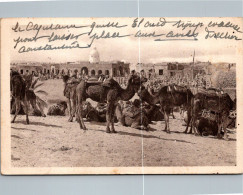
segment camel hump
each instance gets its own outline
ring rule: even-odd
[[[120,87],[120,86],[117,81],[116,81],[112,78],[105,80],[102,84],[103,87],[111,88],[115,88]]]
[[[217,113],[220,113],[224,111],[228,111],[232,109],[234,104],[233,103],[233,102],[228,94],[229,93],[225,93],[221,90],[217,89],[207,89],[203,92],[199,92],[202,94],[197,97],[201,96],[200,97],[200,98],[204,103],[207,110],[213,111]]]
[[[200,93],[201,93],[208,97],[225,97],[229,94],[226,93],[222,90],[215,88],[210,88],[206,89],[200,89]]]
[[[167,89],[168,92],[173,92],[174,91],[178,92],[182,92],[186,93],[188,89],[186,88],[188,87],[182,86],[178,86],[180,85],[171,84],[173,85],[169,85]]]

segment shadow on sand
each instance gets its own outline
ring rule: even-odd
[[[152,135],[145,135],[141,133],[139,134],[135,133],[123,132],[120,131],[116,133],[122,135],[126,135],[133,136],[142,137],[146,139],[152,138],[154,139],[158,139],[167,141],[171,141],[176,142],[174,141],[179,142],[186,143],[195,144],[195,143],[182,140],[174,139],[168,139],[160,137],[159,137]]]
[[[31,131],[36,132],[37,130],[30,129],[24,128],[10,127],[13,129],[18,130]]]
[[[140,137],[140,138],[142,137],[146,139],[152,138],[153,139],[157,139],[166,141],[179,142],[192,144],[196,144],[197,143],[189,142],[184,140],[172,139],[168,139],[160,137],[159,137],[152,135],[147,135],[140,133],[131,133],[123,131],[116,131],[118,132],[114,134],[115,136],[115,134],[122,135],[132,136],[136,137]],[[94,131],[105,132],[105,130],[89,129],[90,130]],[[138,130],[136,131],[140,131],[142,130]]]
[[[23,139],[22,138],[16,135],[11,135],[11,137],[19,139]]]
[[[40,122],[30,121],[30,124],[28,125],[34,125],[47,127],[51,127],[62,128],[62,126],[55,125],[47,124]],[[15,124],[26,124],[24,125],[28,126],[25,121],[15,121],[14,125]]]

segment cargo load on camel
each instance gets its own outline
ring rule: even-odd
[[[231,121],[236,119],[236,115],[232,114],[236,109],[236,101],[233,101],[228,94],[219,89],[209,88],[211,89],[206,90],[202,90],[195,95],[194,97],[192,113],[192,127],[190,133],[193,130],[195,134],[200,134],[202,133],[196,131],[196,122],[201,118],[215,122],[217,125],[217,130],[218,128],[217,134],[218,138],[221,138],[221,131],[223,128],[224,134],[224,139],[228,140],[227,131],[227,126],[233,122]],[[234,117],[229,117],[232,115]]]

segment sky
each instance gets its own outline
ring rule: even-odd
[[[173,62],[192,62],[193,54],[195,49],[195,60],[200,61],[221,62],[228,62],[237,63],[241,62],[242,50],[242,41],[229,40],[225,39],[214,39],[216,38],[205,39],[206,34],[205,29],[211,20],[218,23],[222,21],[229,22],[240,27],[239,31],[242,30],[242,19],[236,18],[165,18],[166,22],[173,21],[177,21],[182,20],[184,23],[197,24],[201,21],[205,26],[197,28],[198,36],[198,41],[178,40],[180,41],[154,41],[155,37],[138,38],[133,36],[140,30],[143,33],[167,34],[170,30],[174,33],[185,33],[189,30],[193,30],[194,28],[187,27],[184,31],[171,25],[175,23],[167,23],[162,27],[144,27],[145,24],[161,24],[163,20],[159,18],[145,18],[139,27],[132,28],[132,25],[135,18],[99,18],[43,19],[28,19],[10,19],[6,23],[9,31],[10,57],[12,62],[19,61],[58,62],[88,61],[91,50],[96,47],[100,55],[101,61],[112,61],[121,60],[135,64],[139,62],[144,63]],[[14,50],[15,41],[18,37],[25,38],[32,38],[37,32],[33,30],[31,31],[15,32],[10,29],[16,27],[17,21],[23,30],[30,21],[35,24],[47,26],[51,24],[59,24],[68,25],[72,24],[86,26],[87,28],[52,31],[46,31],[40,30],[38,36],[48,36],[53,32],[58,35],[68,35],[69,33],[78,34],[91,31],[90,25],[94,22],[97,24],[106,24],[109,22],[119,23],[119,25],[128,25],[127,27],[121,28],[94,28],[91,35],[94,34],[100,35],[103,30],[111,33],[118,32],[122,35],[131,34],[131,37],[102,39],[95,40],[90,48],[80,48],[68,50],[41,51],[22,53],[18,53],[18,49],[22,46],[31,47],[37,47],[42,45],[49,44],[45,38],[32,42],[19,43]],[[220,32],[232,34],[242,39],[242,33],[237,32],[231,27],[228,28],[210,27],[210,30]],[[85,35],[78,38],[79,45],[87,45],[91,41],[90,37]],[[57,41],[50,43],[56,45],[69,44],[73,41]]]

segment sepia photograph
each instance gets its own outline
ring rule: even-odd
[[[205,18],[148,18],[140,17],[136,18],[13,18],[1,20],[1,170],[2,174],[172,174],[238,174],[243,172],[242,164],[243,134],[241,127],[242,112],[239,107],[243,105],[242,82],[242,65],[243,58],[242,41],[243,33],[242,18],[219,18],[215,17]]]

